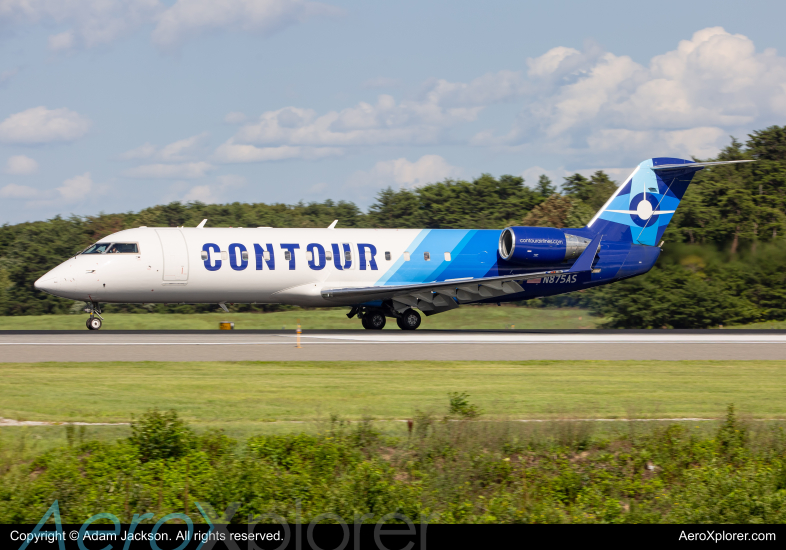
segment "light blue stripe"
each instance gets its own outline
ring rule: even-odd
[[[374,286],[385,286],[389,279],[401,269],[405,262],[402,254],[396,261],[393,266],[384,273],[380,279],[376,282]],[[410,252],[414,251],[417,247],[426,237],[431,230],[423,229],[407,247],[406,250]]]

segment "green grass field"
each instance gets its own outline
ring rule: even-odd
[[[410,419],[417,410],[445,414],[448,391],[469,392],[472,401],[485,410],[484,418],[640,418],[719,417],[730,402],[743,414],[759,418],[786,418],[786,362],[773,361],[703,362],[540,361],[526,362],[423,362],[328,363],[289,362],[117,363],[69,363],[3,364],[0,368],[0,417],[21,420],[123,422],[151,407],[173,409],[194,426],[221,426],[237,432],[257,431],[270,421],[327,420],[332,414],[355,420],[367,415],[380,419]]]
[[[363,329],[357,318],[350,319],[346,318],[347,308],[331,309],[293,310],[280,312],[266,313],[150,314],[126,314],[114,313],[105,315],[104,330],[194,330],[217,329],[220,321],[234,321],[236,330],[251,329],[294,330],[299,319],[304,330],[313,329]],[[423,316],[422,329],[506,329],[512,327],[526,329],[572,329],[597,327],[604,319],[590,316],[586,310],[568,308],[556,309],[539,309],[509,306],[466,306],[431,317]],[[84,330],[87,314],[75,315],[52,315],[0,317],[0,330]],[[393,319],[389,319],[385,329],[399,330]]]

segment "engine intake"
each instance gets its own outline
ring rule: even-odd
[[[553,228],[531,227],[508,227],[502,231],[499,243],[499,255],[505,260],[512,263],[522,265],[546,265],[571,262],[578,258],[592,240],[566,233],[559,229]]]

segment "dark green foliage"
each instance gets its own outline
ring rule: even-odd
[[[658,266],[647,275],[584,291],[540,300],[540,305],[552,305],[588,308],[596,314],[609,317],[608,328],[703,328],[755,322],[786,319],[786,242],[776,242],[761,246],[756,250],[733,255],[728,251],[719,251],[713,246],[687,245],[666,245]]]
[[[581,201],[587,205],[592,209],[593,213],[601,208],[617,188],[617,184],[613,181],[602,171],[597,171],[588,179],[578,173],[568,177],[566,177],[562,187],[565,194]]]
[[[376,203],[370,208],[368,216],[369,225],[375,227],[438,228],[502,228],[510,222],[515,223],[527,212],[546,198],[525,185],[522,177],[504,175],[497,179],[486,173],[470,182],[450,180],[427,185],[410,190],[395,191],[388,189],[381,192]]]
[[[205,522],[192,503],[207,503],[218,512],[238,503],[232,523],[245,523],[258,517],[263,523],[276,521],[266,514],[274,513],[293,523],[300,507],[300,520],[306,522],[329,511],[351,522],[356,514],[373,514],[364,521],[375,522],[384,515],[397,511],[418,522],[422,513],[437,523],[780,523],[786,521],[786,439],[781,422],[742,423],[731,405],[716,428],[703,423],[608,427],[585,421],[564,420],[544,423],[435,421],[421,413],[412,436],[396,437],[379,435],[370,420],[358,423],[334,422],[323,433],[256,436],[239,445],[216,431],[196,438],[179,453],[146,461],[138,446],[124,439],[111,444],[88,441],[43,453],[27,463],[13,459],[0,470],[0,523],[36,523],[56,498],[65,523],[81,523],[97,512],[109,512],[128,523],[134,514],[153,513],[152,524],[168,513],[185,512],[196,522]]]
[[[469,403],[469,394],[462,392],[448,392],[449,402],[449,416],[465,419],[472,419],[481,415],[483,411],[473,404]]]
[[[553,185],[551,180],[544,174],[539,177],[538,182],[535,187],[535,191],[539,194],[545,199],[556,193],[556,187]]]
[[[138,449],[140,460],[144,462],[155,460],[178,458],[184,456],[194,446],[194,434],[178,416],[175,410],[163,412],[154,409],[148,411],[139,418],[131,423],[132,436],[129,438],[129,442]],[[211,445],[211,439],[215,440],[215,436],[212,434],[205,442],[208,447],[214,447],[223,448],[226,444],[219,439],[215,444]]]

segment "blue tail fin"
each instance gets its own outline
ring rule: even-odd
[[[751,161],[726,161],[701,163],[688,160],[672,158],[652,158],[641,163],[584,228],[592,234],[603,234],[605,240],[613,240],[653,246],[661,239],[695,173],[707,166]]]

